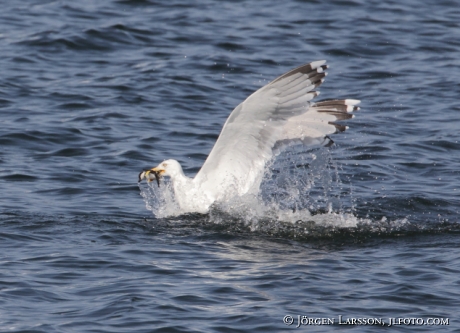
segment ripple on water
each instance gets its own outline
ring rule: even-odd
[[[166,332],[277,332],[294,329],[281,323],[285,314],[321,317],[448,317],[459,311],[459,244],[458,95],[459,13],[449,1],[426,2],[421,6],[418,1],[306,1],[226,2],[140,1],[4,2],[1,10],[0,147],[0,330],[18,332]],[[327,59],[331,67],[326,83],[321,86],[321,98],[361,98],[362,110],[347,125],[350,129],[334,136],[335,146],[312,162],[312,152],[291,151],[267,171],[262,197],[228,201],[213,208],[209,214],[178,214],[172,197],[154,187],[137,187],[137,176],[142,167],[151,167],[168,158],[179,159],[188,175],[196,174],[210,151],[230,111],[255,90],[292,67],[318,59]],[[329,332],[330,326],[300,327],[300,329]],[[416,329],[433,332],[440,328],[426,325]],[[354,330],[372,331],[375,327],[354,326]],[[402,325],[391,329],[404,332],[412,328]],[[458,329],[454,317],[446,330]]]

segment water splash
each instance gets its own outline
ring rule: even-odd
[[[157,187],[157,185],[153,182],[147,183],[147,186],[142,186],[139,184],[141,192],[140,193],[144,200],[147,209],[153,212],[153,213],[157,218],[161,218],[173,216],[178,216],[183,214],[175,198],[174,191],[171,183],[168,179],[164,179],[161,187]]]
[[[315,219],[321,224],[337,224],[349,226],[357,225],[355,220],[349,218],[352,209],[350,199],[348,205],[344,205],[344,198],[350,198],[350,191],[344,190],[344,186],[340,180],[336,163],[334,162],[328,149],[306,150],[302,147],[294,147],[282,153],[272,160],[266,167],[261,185],[257,195],[250,194],[243,196],[231,197],[222,202],[217,202],[211,207],[210,218],[215,217],[215,222],[219,223],[219,214],[225,213],[233,217],[256,225],[259,220],[268,220],[292,222]],[[158,218],[177,216],[183,214],[174,196],[174,192],[170,180],[165,178],[163,185],[159,188],[153,183],[141,187],[141,192],[147,207]],[[347,212],[343,207],[349,207]]]
[[[271,162],[266,169],[260,191],[261,199],[266,203],[278,204],[281,210],[290,210],[294,211],[307,210],[313,213],[323,213],[342,212],[345,206],[352,210],[351,191],[349,188],[345,188],[339,177],[338,167],[331,154],[330,150],[320,148],[312,150],[306,150],[301,145],[290,149],[284,152]]]

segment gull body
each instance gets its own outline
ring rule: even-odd
[[[181,165],[175,160],[166,160],[154,168],[139,173],[139,181],[145,178],[149,181],[155,179],[159,182],[160,177],[167,176],[171,178],[176,200],[182,212],[195,212],[206,213],[214,202],[248,194],[257,195],[266,163],[283,149],[287,145],[294,143],[308,146],[329,145],[333,142],[328,136],[338,131],[344,131],[346,127],[335,122],[352,118],[350,112],[360,109],[356,106],[360,101],[355,99],[329,100],[314,103],[312,99],[320,94],[314,89],[323,83],[325,77],[326,61],[322,60],[300,66],[284,74],[255,92],[233,110],[226,122],[211,152],[199,172],[193,179],[184,175]]]

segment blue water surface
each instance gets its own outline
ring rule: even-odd
[[[460,79],[460,7],[452,1],[363,1],[359,0],[311,1],[148,1],[60,1],[31,0],[4,2],[0,16],[0,332],[234,332],[343,331],[375,332],[376,325],[339,325],[338,318],[359,318],[420,318],[424,325],[393,325],[388,331],[460,332],[458,313],[460,305],[459,209],[460,205]],[[271,215],[258,218],[243,211],[231,215],[221,207],[205,215],[158,216],[152,187],[137,184],[138,172],[171,157],[180,161],[187,175],[196,174],[212,148],[230,111],[255,90],[297,65],[326,58],[330,68],[319,99],[353,98],[362,100],[360,112],[346,124],[349,129],[332,137],[336,145],[313,152],[290,151],[283,157],[290,162],[298,156],[323,156],[322,164],[298,177],[316,176],[313,188],[298,193],[307,210],[296,221],[286,222]],[[296,329],[298,316],[334,319],[334,325],[302,325]],[[429,318],[442,319],[444,324],[425,324]],[[291,326],[282,322],[287,314],[295,319]],[[267,192],[274,186],[267,177]],[[273,168],[275,177],[283,162]]]

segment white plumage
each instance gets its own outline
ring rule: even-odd
[[[358,109],[357,104],[361,101],[352,99],[340,100],[329,100],[315,103],[311,100],[319,94],[315,89],[324,81],[326,65],[326,61],[322,60],[300,66],[279,77],[255,92],[233,110],[223,127],[219,137],[204,164],[193,180],[185,176],[179,163],[174,160],[164,161],[154,168],[140,172],[139,181],[145,178],[151,180],[160,176],[170,176],[178,204],[183,212],[198,212],[205,213],[214,202],[250,193],[257,194],[263,175],[265,164],[284,146],[293,142],[303,143],[305,145],[328,145],[332,142],[327,135],[347,129],[342,125],[336,124],[335,121],[352,118],[350,112]]]

